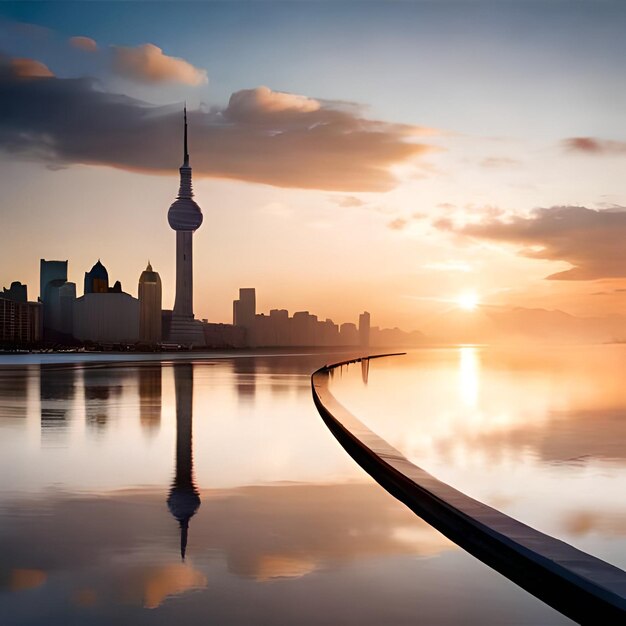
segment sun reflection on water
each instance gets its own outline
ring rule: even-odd
[[[477,348],[472,346],[464,346],[459,348],[458,383],[458,391],[460,398],[465,405],[472,408],[476,408],[478,404],[480,388],[480,362]]]

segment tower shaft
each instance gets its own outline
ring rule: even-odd
[[[173,312],[174,316],[181,318],[194,319],[193,306],[193,231],[176,231],[176,290],[175,303]]]

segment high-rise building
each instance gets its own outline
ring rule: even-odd
[[[255,288],[239,288],[239,300],[233,302],[233,324],[237,326],[241,326],[245,328],[251,328],[254,324],[256,312],[256,301]]]
[[[40,265],[40,299],[43,303],[43,330],[46,340],[63,342],[71,338],[73,331],[73,308],[76,295],[76,284],[67,281],[68,261],[47,261],[41,258]]]
[[[44,259],[40,259],[40,293],[39,297],[41,301],[45,302],[46,296],[46,288],[49,283],[54,280],[60,280],[67,281],[67,277],[68,261],[47,261]]]
[[[151,344],[155,344],[162,341],[162,291],[161,280],[159,274],[153,270],[149,262],[147,268],[142,273],[139,280],[138,291],[138,295],[140,306],[140,316],[139,329],[140,341]]]
[[[93,293],[107,293],[109,290],[109,280],[108,273],[106,269],[99,259],[98,259],[97,263],[93,266],[89,272],[85,272],[84,283],[84,294]]]
[[[10,289],[3,288],[3,292],[0,296],[6,299],[15,301],[16,302],[23,302],[23,303],[28,301],[27,292],[27,286],[18,281],[11,282]]]
[[[340,325],[340,341],[341,345],[346,346],[351,346],[359,344],[359,335],[357,327],[354,323],[344,323]]]
[[[0,293],[0,345],[18,346],[38,343],[42,337],[42,304],[38,302],[29,302],[25,299],[21,299],[22,289],[17,293],[4,289],[3,293]],[[23,287],[26,292],[26,286],[19,283]],[[19,295],[19,298],[6,296],[12,296]]]
[[[44,303],[44,324],[47,331],[48,338],[60,341],[70,338],[73,334],[73,328],[74,306],[76,299],[76,287],[75,283],[59,280],[53,280],[48,284],[46,300]]]
[[[370,313],[366,311],[359,315],[359,342],[362,347],[368,347],[370,342]]]
[[[180,174],[180,184],[178,197],[170,207],[168,213],[168,221],[171,228],[176,231],[176,291],[174,308],[172,314],[168,340],[187,345],[205,345],[204,333],[201,322],[194,320],[193,305],[193,233],[201,226],[203,219],[201,209],[193,199],[192,180],[192,170],[190,166],[187,135],[187,116],[185,107],[184,114],[184,154],[183,163],[179,170]]]

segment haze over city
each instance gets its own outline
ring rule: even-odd
[[[195,197],[204,212],[204,225],[195,235],[195,313],[214,322],[229,322],[237,287],[255,285],[259,309],[309,310],[337,320],[354,320],[367,309],[377,324],[420,330],[437,339],[447,328],[489,317],[475,335],[487,339],[496,315],[500,335],[520,318],[541,326],[544,313],[514,308],[554,310],[590,318],[596,332],[581,338],[618,339],[626,295],[626,208],[623,172],[626,155],[623,119],[626,91],[622,78],[624,7],[619,3],[533,3],[404,3],[354,12],[352,3],[212,3],[166,4],[148,21],[140,3],[51,5],[4,3],[1,10],[0,147],[4,234],[0,285],[16,280],[37,285],[39,258],[70,259],[70,279],[77,283],[98,257],[131,293],[149,258],[163,280],[163,307],[174,306],[174,244],[164,216],[177,184],[180,161],[180,110],[185,100],[189,111]],[[545,336],[560,321],[545,321]]]

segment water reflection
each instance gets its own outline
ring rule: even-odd
[[[181,558],[184,562],[188,537],[189,520],[196,514],[201,502],[199,494],[193,479],[192,421],[193,399],[193,365],[189,363],[173,365],[174,372],[176,407],[176,453],[175,476],[167,501],[169,510],[179,523],[181,532],[180,545]]]
[[[361,376],[363,384],[366,385],[368,384],[369,372],[369,359],[365,359],[361,361]]]
[[[626,347],[614,346],[533,350],[511,350],[464,346],[458,349],[422,350],[400,357],[372,361],[367,386],[353,373],[332,379],[332,390],[339,401],[416,464],[469,495],[568,543],[623,568],[626,564],[626,545],[616,539],[626,511],[624,499],[617,496],[626,490],[626,476],[622,470],[626,459],[626,400],[622,373],[626,368]],[[581,515],[580,510],[597,510],[597,516]],[[451,381],[457,381],[457,393],[450,393]]]
[[[84,367],[83,374],[83,387],[86,425],[98,434],[103,433],[107,426],[110,415],[110,400],[121,395],[122,387],[119,372],[112,372],[101,366]]]
[[[161,422],[162,408],[162,367],[160,363],[148,366],[142,366],[138,368],[139,399],[140,401],[140,421],[142,428],[147,435],[154,435],[159,430]]]
[[[10,372],[0,377],[0,420],[18,418],[25,418],[27,414],[27,407],[28,389],[30,376],[26,375],[21,375]]]
[[[236,376],[237,386],[237,397],[240,403],[245,404],[254,404],[256,392],[257,372],[259,365],[255,357],[246,357],[244,358],[234,359],[232,363],[233,371]]]
[[[114,623],[164,625],[206,621],[207,615],[218,624],[262,624],[317,626],[321,622],[346,626],[402,625],[407,623],[484,625],[505,623],[510,615],[522,616],[519,623],[548,625],[568,622],[464,553],[371,482],[329,434],[311,402],[309,373],[327,362],[349,358],[355,354],[315,354],[219,358],[193,355],[193,362],[168,358],[167,362],[74,366],[36,368],[32,398],[23,393],[24,385],[18,381],[16,402],[28,405],[23,426],[10,428],[0,418],[0,611],[3,626],[86,623],[98,626]],[[64,450],[55,450],[38,445],[48,409],[64,410]],[[369,370],[349,368],[361,387],[378,388],[378,364]],[[454,390],[460,357],[455,351],[453,371],[446,376],[446,400],[460,400]],[[604,521],[593,520],[588,527],[605,528]],[[386,396],[401,397],[388,386]],[[0,390],[0,413],[6,403]],[[433,432],[426,423],[419,433]],[[486,395],[482,384],[479,407]]]
[[[480,371],[479,355],[476,347],[464,346],[459,349],[459,372],[458,376],[459,382],[459,395],[465,405],[471,408],[475,408],[478,403],[479,393]]]
[[[72,409],[77,383],[77,369],[73,367],[66,368],[58,367],[41,368],[39,381],[40,387],[40,402],[42,443],[54,441],[63,436],[67,432],[69,417]]]

